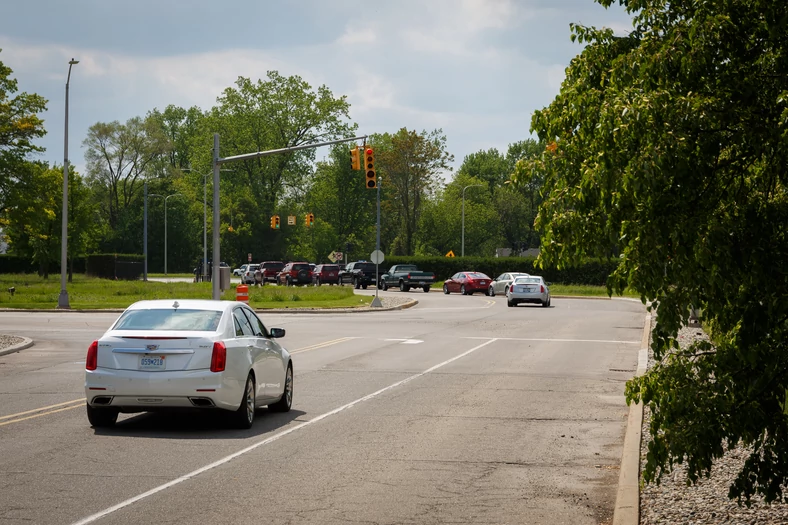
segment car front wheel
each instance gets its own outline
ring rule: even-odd
[[[269,405],[269,409],[276,412],[289,412],[292,406],[293,388],[293,375],[292,366],[288,365],[286,373],[284,390],[282,396],[278,402]]]
[[[488,289],[488,296],[493,297],[495,297],[495,292],[493,286],[491,285]]]
[[[445,283],[443,286],[443,293],[447,295],[450,293],[450,292],[447,285]]]
[[[116,422],[119,413],[119,409],[94,407],[88,404],[87,407],[87,414],[90,425],[96,428],[105,428],[114,426]]]
[[[386,291],[388,287],[387,286],[386,281],[381,279],[379,288],[384,291]]]
[[[460,292],[463,295],[467,295],[467,291],[466,290],[465,285],[461,285]]]

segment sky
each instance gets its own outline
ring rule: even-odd
[[[0,17],[0,62],[11,68],[21,91],[36,93],[48,99],[48,109],[42,116],[48,134],[36,143],[47,150],[37,158],[62,165],[64,156],[65,84],[71,57],[80,61],[72,70],[69,86],[69,157],[76,169],[85,174],[83,141],[88,128],[96,122],[124,121],[170,105],[208,109],[216,105],[216,98],[240,76],[258,80],[274,69],[284,76],[299,75],[315,89],[325,84],[335,96],[347,96],[352,121],[358,124],[358,135],[396,131],[403,127],[416,131],[442,129],[456,170],[468,154],[495,147],[504,154],[510,144],[533,136],[529,130],[533,112],[548,105],[558,93],[568,63],[583,49],[570,41],[570,23],[611,28],[619,35],[631,30],[631,17],[618,5],[606,9],[591,0],[297,0],[133,0],[7,0]],[[317,151],[318,160],[328,153]]]

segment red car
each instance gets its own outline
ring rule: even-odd
[[[298,284],[312,284],[312,272],[308,262],[292,262],[287,264],[286,264],[279,274],[277,281],[279,285],[283,285],[290,286]]]
[[[262,279],[263,283],[267,282],[276,283],[278,276],[279,272],[284,268],[285,264],[280,261],[266,261],[259,264],[262,271]]]
[[[471,295],[476,292],[481,292],[486,294],[491,281],[490,277],[482,273],[468,271],[470,272],[458,272],[449,279],[444,282],[443,291],[446,295],[452,292],[458,292],[464,295]]]
[[[312,277],[312,281],[315,286],[319,286],[322,284],[338,284],[339,280],[339,273],[340,269],[338,264],[322,264],[321,265],[317,265],[313,271]]]

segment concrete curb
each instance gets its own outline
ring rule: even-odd
[[[643,409],[642,403],[632,403],[629,407],[629,413],[621,461],[620,472],[612,525],[639,525],[639,477],[641,456],[640,451],[642,435]],[[652,319],[651,314],[646,314],[645,321],[638,358],[637,377],[646,372],[648,361],[648,349],[650,344]]]
[[[15,353],[28,348],[34,345],[34,341],[32,339],[22,336],[15,336],[18,337],[22,337],[23,342],[13,345],[10,347],[0,350],[0,356],[9,355],[7,354]]]

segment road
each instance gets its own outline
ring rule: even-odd
[[[411,293],[421,304],[403,311],[350,314],[263,314],[265,325],[287,328],[284,344],[293,354],[295,373],[294,410],[284,415],[261,410],[251,431],[225,429],[217,418],[190,414],[122,414],[115,429],[96,431],[87,424],[83,400],[84,358],[88,344],[101,335],[118,314],[0,312],[0,332],[33,337],[34,347],[0,359],[0,523],[192,523],[461,523],[598,524],[611,522],[627,414],[623,385],[636,368],[645,310],[639,303],[620,300],[553,299],[551,309],[534,306],[506,307],[505,298]]]

